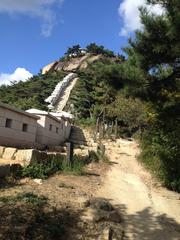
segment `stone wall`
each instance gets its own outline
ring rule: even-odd
[[[65,148],[64,150],[61,146],[61,150],[58,146],[58,149],[55,150],[61,151],[59,153],[55,152],[46,152],[40,151],[33,149],[20,149],[0,146],[0,178],[4,177],[10,174],[10,169],[12,169],[14,165],[15,166],[20,166],[24,167],[30,165],[35,162],[42,162],[47,161],[50,156],[55,156],[65,154]]]
[[[59,82],[56,86],[54,90],[50,96],[44,101],[51,104],[49,106],[50,108],[53,107],[55,105],[61,95],[62,94],[69,83],[71,81],[78,76],[76,75],[78,74],[72,73],[69,74],[65,77],[64,77],[63,81]]]

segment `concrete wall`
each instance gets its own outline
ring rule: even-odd
[[[36,138],[37,124],[37,119],[31,117],[23,114],[0,106],[0,145],[4,146],[21,147],[34,147]],[[11,125],[8,129],[6,126],[6,119],[10,119],[12,120]],[[24,123],[27,124],[27,130],[25,133],[22,129]]]
[[[51,146],[55,145],[55,146],[59,145],[64,142],[65,139],[64,134],[65,129],[64,126],[64,122],[59,120],[54,119],[47,115],[36,115],[41,118],[37,121],[38,123],[37,134],[36,141],[41,144],[49,146]],[[56,132],[56,129],[58,129],[58,132]],[[50,129],[50,125],[52,126]]]

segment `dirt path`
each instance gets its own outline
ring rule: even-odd
[[[56,112],[57,111],[62,111],[66,105],[67,102],[71,93],[71,92],[75,85],[78,79],[79,78],[74,78],[65,89],[57,103],[54,108]]]
[[[136,143],[134,142],[123,140],[117,140],[119,141],[113,144],[112,142],[106,143],[107,154],[112,162],[112,166],[105,177],[103,186],[98,191],[97,196],[107,198],[112,204],[116,205],[121,214],[123,214],[125,222],[125,234],[127,239],[140,240],[180,240],[180,195],[169,191],[157,185],[148,172],[140,165],[136,159],[136,155],[139,153],[139,149]]]

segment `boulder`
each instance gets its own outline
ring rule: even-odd
[[[30,150],[18,150],[16,154],[15,155],[15,160],[19,162],[22,166],[26,166],[36,161],[39,162],[46,160],[47,160],[48,156],[47,155],[45,152],[41,152],[33,149],[28,149]]]
[[[114,209],[114,207],[106,200],[102,198],[94,198],[96,199],[92,199],[87,202],[87,204],[90,204],[88,205],[96,209],[100,209],[106,211],[113,211]]]
[[[15,154],[17,151],[17,149],[15,148],[5,148],[3,155],[3,159],[10,160],[14,160],[15,158]]]
[[[89,200],[84,204],[84,207],[88,207],[87,208],[83,215],[82,220],[86,222],[88,221],[95,222],[108,222],[117,223],[121,223],[122,221],[121,217],[117,210],[106,200],[104,199],[100,199],[97,198]]]

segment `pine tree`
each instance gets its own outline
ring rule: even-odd
[[[144,73],[140,77],[136,76],[134,84],[136,85],[136,94],[150,103],[151,107],[149,115],[153,115],[149,124],[149,128],[144,135],[143,144],[144,151],[143,156],[146,162],[158,175],[168,187],[180,191],[180,137],[180,93],[180,39],[179,35],[180,23],[180,4],[179,0],[148,0],[149,4],[161,4],[164,9],[164,13],[160,16],[149,13],[146,8],[141,8],[141,19],[144,27],[142,31],[137,31],[135,39],[130,41],[130,46],[125,49],[129,56],[129,67],[133,66],[136,72]],[[133,58],[135,61],[131,62]],[[143,78],[144,74],[145,81]]]

